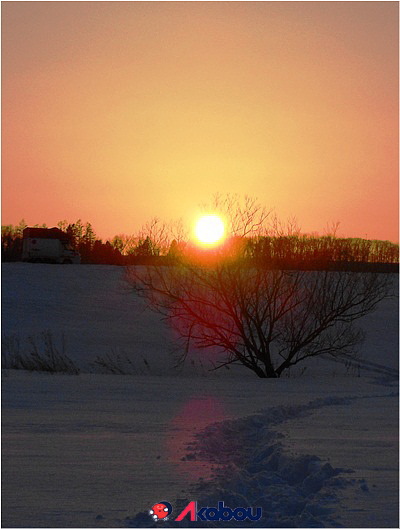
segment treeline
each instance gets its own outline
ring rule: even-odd
[[[247,251],[249,256],[257,261],[276,263],[287,262],[300,263],[304,262],[309,263],[349,262],[356,263],[399,263],[399,245],[389,241],[371,240],[356,238],[341,238],[330,235],[322,236],[292,235],[290,236],[268,237],[261,237],[257,239],[250,239],[247,243]]]
[[[389,241],[373,240],[357,238],[342,238],[330,235],[323,236],[309,235],[284,235],[282,236],[260,236],[243,240],[236,246],[240,255],[251,262],[274,267],[303,268],[313,269],[330,268],[336,269],[351,264],[350,269],[375,269],[389,271],[396,271],[399,260],[399,245]],[[73,223],[61,221],[56,225],[69,236],[71,246],[80,252],[82,264],[91,264],[130,265],[135,264],[173,264],[185,250],[185,243],[178,238],[179,242],[169,234],[167,228],[155,219],[136,235],[119,234],[104,242],[97,236],[90,222],[84,223],[80,219]],[[2,261],[20,261],[22,256],[22,236],[26,223],[22,220],[19,224],[2,226]],[[36,225],[35,227],[48,227],[45,225]]]
[[[116,235],[111,239],[104,242],[97,236],[90,222],[84,223],[79,219],[74,223],[69,223],[64,220],[57,223],[57,227],[67,234],[71,247],[80,253],[82,264],[107,264],[114,265],[147,264],[154,261],[154,259],[166,254],[166,239],[165,226],[157,227],[158,221],[153,219],[151,224],[146,225],[149,229],[149,236],[142,231],[138,236]],[[22,251],[23,231],[28,225],[22,219],[18,225],[2,225],[2,262],[13,262],[22,260]],[[37,224],[31,227],[40,228],[47,228],[46,224]]]

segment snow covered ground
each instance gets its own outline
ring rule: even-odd
[[[153,504],[164,499],[174,506],[171,521],[190,500],[214,506],[221,500],[234,509],[241,501],[250,506],[263,506],[263,519],[249,526],[290,526],[398,527],[398,404],[396,375],[398,367],[398,317],[396,300],[387,300],[363,322],[367,335],[359,363],[352,366],[321,360],[309,364],[303,376],[261,381],[245,370],[208,373],[198,357],[180,374],[173,369],[173,333],[126,287],[122,268],[107,266],[63,266],[8,263],[2,268],[2,337],[18,336],[23,348],[27,338],[49,329],[56,342],[65,336],[67,353],[85,372],[77,376],[3,371],[2,384],[3,460],[2,527],[133,527],[153,524],[147,512]],[[107,355],[131,358],[131,377],[100,374],[94,359]],[[186,526],[201,526],[201,522],[186,522]]]

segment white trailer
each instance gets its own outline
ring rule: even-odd
[[[70,239],[66,233],[57,228],[34,228],[26,227],[23,232],[23,237],[22,260],[29,262],[43,262],[65,264],[80,264],[80,255],[71,245]]]

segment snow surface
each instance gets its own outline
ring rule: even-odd
[[[125,285],[122,268],[107,266],[65,266],[17,263],[7,263],[2,268],[2,337],[17,334],[23,344],[25,339],[49,329],[56,341],[64,333],[68,355],[85,371],[78,376],[54,375],[4,370],[2,380],[3,462],[2,527],[109,527],[174,526],[173,519],[189,501],[196,500],[203,506],[216,506],[219,500],[230,506],[263,506],[263,519],[258,523],[252,521],[251,526],[282,527],[342,526],[347,527],[398,527],[398,320],[396,299],[384,301],[376,312],[364,319],[363,325],[367,334],[360,361],[352,366],[321,360],[309,364],[302,377],[292,372],[290,378],[262,381],[244,369],[208,373],[198,354],[182,373],[173,369],[173,333]],[[96,356],[119,355],[133,359],[132,376],[103,375],[93,364]],[[164,499],[175,507],[169,522],[152,522],[147,510]],[[202,526],[187,520],[183,526]],[[220,528],[228,523],[214,522]]]

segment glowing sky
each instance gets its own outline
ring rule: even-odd
[[[29,225],[46,222],[50,227],[61,219],[90,221],[99,237],[107,238],[119,233],[132,234],[154,215],[166,220],[182,217],[189,222],[197,212],[197,206],[218,191],[253,195],[283,218],[295,215],[304,232],[323,232],[327,222],[340,221],[340,234],[398,241],[398,2],[2,2],[2,224],[16,224],[23,217]]]

